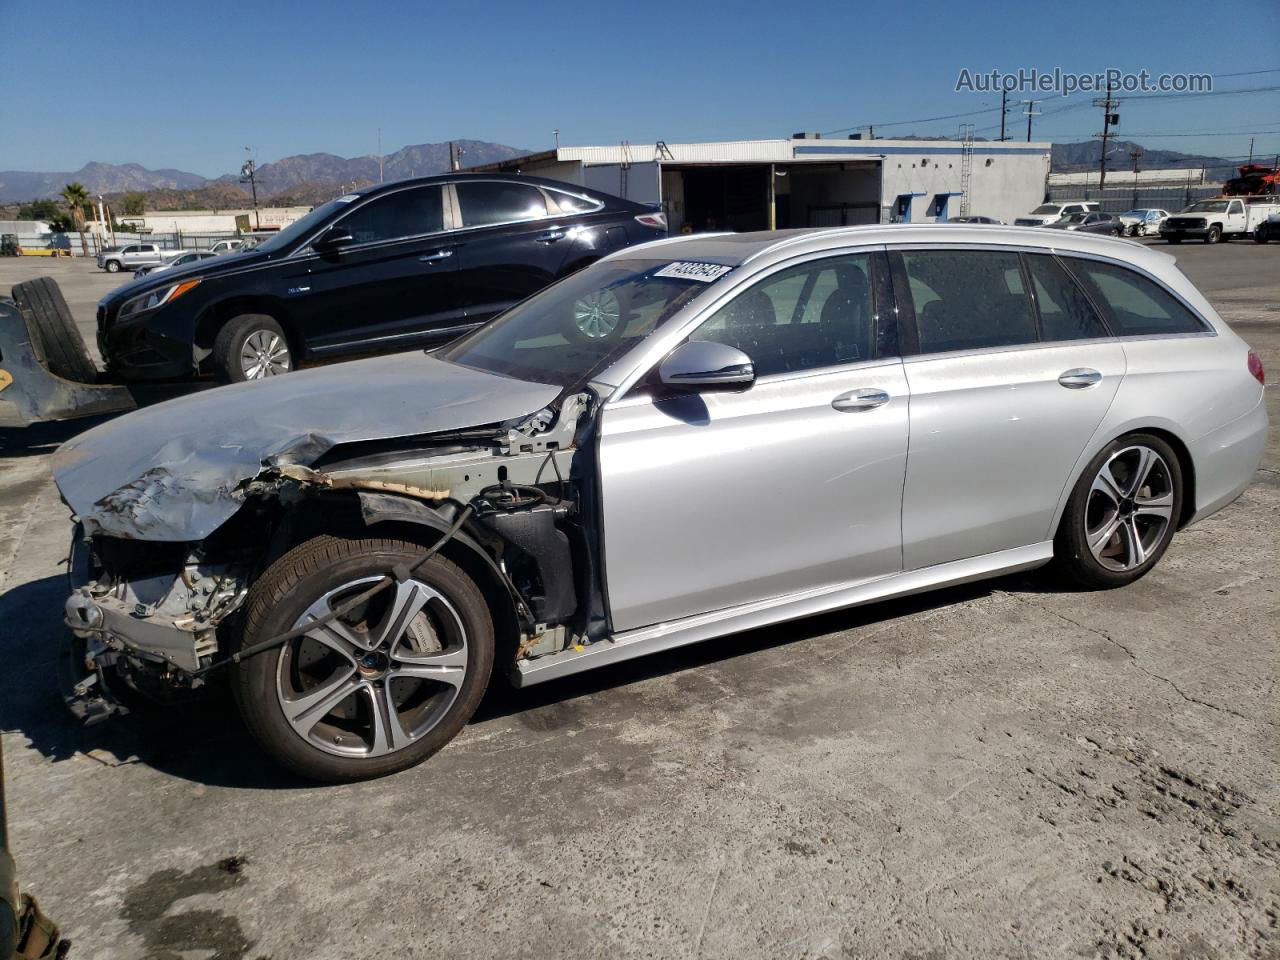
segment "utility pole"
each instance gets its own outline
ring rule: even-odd
[[[558,152],[559,146],[559,140],[560,132],[559,128],[555,128],[553,132],[555,148]]]
[[[453,141],[449,141],[450,170],[455,172],[461,169],[460,161],[464,152],[460,147],[456,147]]]
[[[1251,166],[1252,161],[1254,146],[1254,137],[1251,137],[1250,140],[1249,157],[1248,162]]]
[[[1110,135],[1110,128],[1118,123],[1119,119],[1118,113],[1114,112],[1119,102],[1112,97],[1113,84],[1108,83],[1106,97],[1102,99],[1093,99],[1093,105],[1104,109],[1104,123],[1101,135],[1101,150],[1099,160],[1100,173],[1099,182],[1099,192],[1103,190],[1105,185],[1107,154],[1107,146]]]
[[[380,183],[384,182],[384,158],[382,149],[381,128],[378,128],[377,136],[378,140],[379,170],[379,181]]]
[[[1026,141],[1030,143],[1032,131],[1032,118],[1040,114],[1035,109],[1035,104],[1039,101],[1033,100],[1023,100],[1022,102],[1027,105],[1025,112],[1027,119],[1027,128]]]
[[[1134,177],[1133,196],[1133,208],[1137,209],[1139,202],[1138,175],[1140,167],[1140,160],[1143,155],[1143,151],[1139,148],[1134,148],[1129,154],[1132,161]]]
[[[251,186],[252,199],[255,222],[255,230],[261,229],[258,201],[256,193],[256,163],[250,155],[242,167],[240,183],[248,182]],[[245,150],[249,152],[251,148],[246,145]]]
[[[999,141],[1006,141],[1006,122],[1007,102],[1008,92],[1002,90],[1001,119],[1001,125]]]

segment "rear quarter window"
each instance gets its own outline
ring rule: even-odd
[[[1089,290],[1095,301],[1110,313],[1111,325],[1118,336],[1164,335],[1199,333],[1207,331],[1204,322],[1161,286],[1132,270],[1111,264],[1067,257],[1069,267]]]

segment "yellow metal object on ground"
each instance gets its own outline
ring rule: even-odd
[[[5,370],[0,369],[0,391],[2,391],[12,383],[13,379],[12,375]]]

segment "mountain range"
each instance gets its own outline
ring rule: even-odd
[[[0,203],[15,203],[56,196],[66,184],[77,180],[85,185],[91,195],[157,191],[199,191],[217,184],[239,187],[240,176],[237,172],[212,179],[176,169],[149,169],[137,163],[115,164],[91,162],[74,172],[0,171]],[[260,165],[255,173],[260,200],[274,201],[278,198],[306,203],[317,201],[303,198],[322,187],[327,197],[344,184],[365,184],[379,181],[379,157],[371,155],[349,158],[327,153],[290,156]],[[443,142],[407,146],[382,158],[382,179],[390,180],[441,173],[449,170],[449,143]],[[489,163],[525,154],[526,150],[502,144],[475,140],[453,141],[462,151],[462,165],[467,166]],[[243,193],[248,198],[247,184]]]
[[[0,171],[0,203],[18,203],[45,197],[56,197],[65,184],[75,181],[83,183],[91,194],[116,195],[134,191],[154,194],[147,199],[148,209],[239,206],[249,201],[249,187],[241,185],[238,172],[211,179],[176,169],[149,169],[135,163],[115,164],[92,162],[73,172]],[[312,205],[331,198],[337,189],[351,189],[374,182],[441,173],[449,170],[449,143],[445,142],[407,146],[383,157],[381,173],[377,155],[347,158],[328,153],[293,155],[260,165],[256,173],[260,202]],[[1144,148],[1142,168],[1205,166],[1213,180],[1235,175],[1236,162],[1219,157]],[[1053,144],[1050,165],[1055,173],[1097,168],[1099,141]],[[475,140],[460,140],[453,143],[462,150],[462,165],[469,166],[490,163],[525,154],[529,151],[502,144]],[[1129,140],[1112,141],[1110,169],[1129,169],[1128,153],[1141,146]]]

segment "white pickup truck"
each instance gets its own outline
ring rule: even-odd
[[[1185,239],[1198,239],[1211,244],[1223,239],[1251,236],[1271,215],[1280,211],[1280,202],[1269,201],[1261,202],[1253,198],[1235,197],[1221,197],[1198,201],[1165,220],[1160,227],[1160,236],[1170,243],[1179,243]]]

